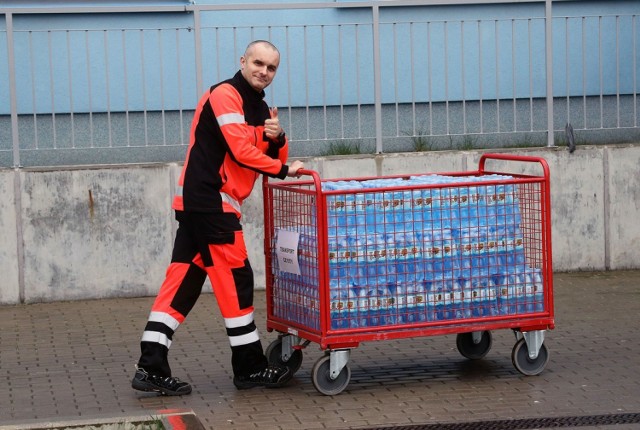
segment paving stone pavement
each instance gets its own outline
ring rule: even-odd
[[[206,429],[337,429],[386,427],[441,423],[463,423],[488,420],[640,413],[640,271],[560,273],[554,275],[556,329],[547,332],[545,341],[551,360],[539,376],[522,376],[511,363],[511,350],[516,340],[511,330],[493,331],[493,348],[483,360],[470,361],[462,357],[455,347],[455,335],[421,337],[364,343],[352,351],[349,363],[353,374],[346,390],[337,396],[325,396],[316,391],[310,378],[314,362],[324,354],[316,343],[303,350],[303,364],[290,385],[281,389],[236,390],[232,384],[228,343],[214,297],[205,293],[174,338],[170,359],[175,375],[193,384],[193,394],[182,397],[163,397],[131,390],[130,383],[139,351],[139,341],[153,298],[129,298],[6,306],[0,308],[0,427],[35,425],[39,423],[154,415],[166,409],[193,410]],[[265,331],[265,291],[256,291],[256,321],[261,330],[265,348],[277,335]],[[640,423],[617,426],[594,426],[590,429],[640,429]]]

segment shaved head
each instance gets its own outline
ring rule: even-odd
[[[264,40],[256,40],[248,44],[245,50],[244,57],[249,56],[257,45],[264,45],[264,46],[269,48],[278,53],[278,57],[280,55],[279,51],[276,46],[271,43],[271,42]]]

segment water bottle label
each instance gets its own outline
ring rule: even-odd
[[[421,194],[420,191],[416,191],[412,196],[412,200],[411,209],[415,212],[420,212],[424,210],[424,199]]]
[[[345,204],[344,196],[336,195],[332,195],[334,196],[327,196],[328,210],[337,213],[341,212],[345,211],[346,202]]]
[[[478,237],[476,241],[473,244],[473,253],[476,254],[482,254],[486,252],[487,247],[480,237]]]
[[[492,238],[487,241],[487,247],[486,245],[487,251],[487,252],[491,252],[493,253],[497,252],[498,248],[498,244],[496,240],[493,238]]]

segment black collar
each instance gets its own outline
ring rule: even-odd
[[[240,70],[234,75],[233,80],[236,84],[238,89],[245,97],[249,97],[255,101],[261,101],[265,96],[265,90],[257,91],[246,81]]]

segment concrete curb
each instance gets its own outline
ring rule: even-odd
[[[22,424],[4,425],[0,425],[0,430],[32,430],[55,429],[63,429],[70,428],[77,429],[92,428],[107,429],[111,428],[122,429],[127,429],[126,424],[139,423],[148,423],[157,419],[161,422],[165,430],[204,430],[204,427],[192,409],[168,409],[157,411],[148,415],[132,416],[115,416],[96,417],[89,419],[66,419],[58,421],[40,420]]]

